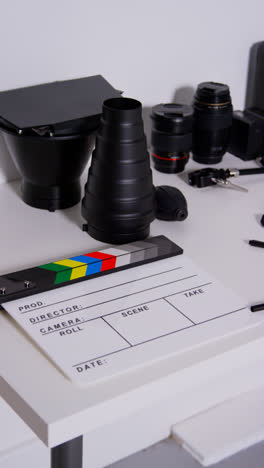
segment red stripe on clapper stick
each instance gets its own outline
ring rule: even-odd
[[[102,260],[102,262],[101,271],[105,271],[107,270],[114,269],[116,264],[116,256],[114,256],[107,254],[99,252],[92,252],[94,253],[86,254],[85,255],[85,256],[94,258]]]

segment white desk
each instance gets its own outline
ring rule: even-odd
[[[155,364],[147,371],[138,371],[128,376],[122,376],[111,380],[107,386],[102,382],[83,389],[76,387],[61,374],[23,333],[5,313],[0,314],[0,394],[31,428],[46,445],[53,447],[88,432],[92,434],[96,432],[104,445],[103,435],[106,427],[117,427],[120,433],[129,422],[137,433],[138,444],[127,439],[123,457],[169,435],[171,424],[192,415],[192,402],[202,410],[221,401],[236,379],[236,392],[248,390],[258,382],[251,382],[244,370],[231,368],[228,357],[221,352],[219,360],[228,378],[211,397],[210,401],[204,399],[198,388],[206,381],[210,386],[210,379],[203,361],[205,346],[194,355],[190,354],[184,377],[179,380],[176,372],[182,368],[183,362],[181,357],[167,360],[161,368]],[[155,185],[176,185],[187,197],[189,208],[189,217],[184,223],[155,221],[151,227],[151,236],[164,234],[184,248],[186,254],[228,286],[243,296],[249,304],[263,301],[263,270],[264,250],[251,247],[246,243],[249,238],[264,239],[264,228],[260,226],[259,219],[264,210],[263,198],[264,184],[263,175],[242,177],[234,181],[249,188],[249,194],[217,187],[202,189],[189,187],[181,176],[160,174],[153,170]],[[0,185],[1,240],[0,249],[1,262],[0,274],[97,249],[103,245],[81,231],[82,220],[79,206],[63,211],[51,213],[31,208],[23,203],[18,196],[18,183]],[[233,350],[235,360],[237,345],[248,345],[241,348],[248,370],[263,363],[263,327],[243,334],[235,339],[225,339],[225,350]],[[231,156],[226,156],[221,167],[252,167],[253,163],[246,164]],[[199,381],[194,383],[189,371],[194,363],[199,369]],[[250,362],[248,350],[253,349],[259,350],[258,361]],[[212,356],[220,353],[218,344],[210,345]],[[150,434],[145,427],[150,418],[155,428]],[[202,167],[192,162],[186,167],[187,171]],[[259,384],[263,384],[263,376],[259,375]]]

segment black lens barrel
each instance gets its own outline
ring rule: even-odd
[[[170,173],[177,173],[183,171],[186,164],[189,158],[189,154],[192,144],[192,133],[193,111],[191,106],[183,105],[174,103],[172,104],[160,104],[153,107],[151,116],[152,122],[152,136],[151,140],[152,150],[152,156],[155,168],[161,172]]]
[[[198,162],[204,164],[215,164],[221,162],[223,156],[227,150],[232,123],[232,104],[228,85],[212,82],[203,82],[198,85],[194,98],[193,106],[194,110],[193,137],[193,146],[192,144],[193,159]]]

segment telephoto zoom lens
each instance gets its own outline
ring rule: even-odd
[[[170,173],[178,173],[183,171],[188,160],[192,144],[192,136],[193,110],[191,106],[172,103],[174,104],[160,104],[153,107],[151,116],[152,122],[152,135],[151,139],[152,151],[152,157],[155,169],[161,172]]]
[[[228,85],[212,82],[204,82],[199,84],[194,97],[194,101],[193,105],[194,109],[193,138],[192,152],[194,160],[202,164],[216,164],[220,162],[227,149],[229,141],[232,123],[232,104]]]

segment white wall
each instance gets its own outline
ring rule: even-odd
[[[193,89],[200,81],[209,80],[224,82],[230,85],[235,108],[243,106],[244,99],[248,53],[251,44],[264,38],[263,28],[264,0],[130,0],[8,0],[0,0],[1,13],[0,20],[0,90],[8,89],[52,81],[92,75],[101,74],[116,87],[125,91],[126,96],[136,97],[147,107],[160,102],[171,101],[184,97],[190,101]],[[0,183],[17,175],[4,144],[0,139]]]
[[[190,101],[193,90],[199,82],[206,80],[225,82],[230,85],[235,108],[243,107],[249,46],[253,43],[264,39],[264,0],[130,0],[13,0],[0,0],[0,90],[8,89],[52,81],[101,74],[117,88],[125,91],[125,95],[138,98],[147,109],[156,103],[183,99]],[[0,138],[0,183],[18,176],[2,140]],[[0,421],[13,425],[11,417],[4,417],[4,403],[0,399]],[[21,439],[25,436],[21,428]]]

